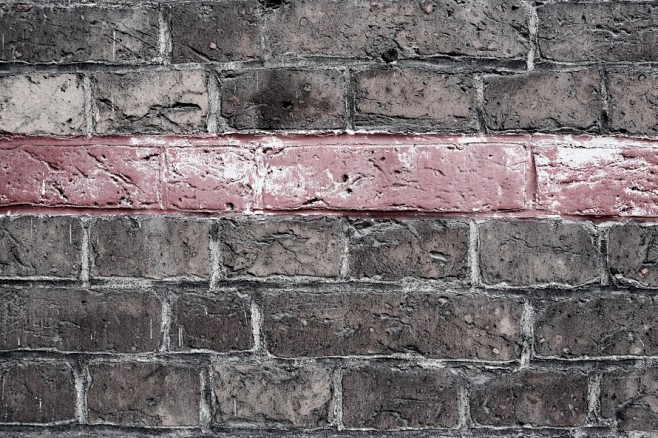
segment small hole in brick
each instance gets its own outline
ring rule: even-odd
[[[354,191],[350,188],[347,188],[346,191],[349,195],[350,194]]]
[[[386,62],[386,63],[390,63],[396,61],[398,58],[398,53],[396,49],[394,48],[388,48],[381,56],[382,60]]]
[[[229,210],[234,210],[234,204],[229,202],[230,203],[226,203],[226,208]]]
[[[342,181],[345,182],[347,182],[349,178],[350,177],[346,174],[345,173],[342,177]]]
[[[292,102],[287,100],[285,101],[283,101],[282,104],[283,109],[287,110],[288,111],[292,110],[294,106]]]

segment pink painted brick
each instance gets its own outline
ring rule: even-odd
[[[142,209],[147,208],[161,208],[160,168],[161,148],[109,146],[45,146],[27,145],[25,146],[0,146],[0,205],[12,205],[23,204],[49,206],[63,206]]]
[[[235,147],[181,147],[167,149],[167,187],[168,207],[182,210],[237,211],[249,210],[260,207],[259,195],[255,189],[257,178],[257,169],[254,151]]]
[[[469,212],[524,209],[525,205],[527,171],[529,156],[524,146],[512,144],[473,144],[461,145],[360,147],[356,146],[322,147],[292,147],[269,154],[266,158],[267,170],[264,191],[264,208],[281,209],[324,208],[358,210],[422,210],[448,212]]]
[[[630,148],[626,147],[596,148],[577,148],[552,146],[537,148],[534,152],[537,180],[537,198],[538,208],[561,214],[587,215],[652,216],[658,215],[658,148]]]

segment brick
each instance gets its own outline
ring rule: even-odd
[[[0,204],[5,205],[64,206],[102,208],[129,208],[134,209],[161,208],[161,195],[160,168],[162,159],[160,149],[147,147],[103,146],[43,146],[35,145],[15,146],[7,145],[0,148]]]
[[[356,219],[350,221],[348,269],[348,276],[355,278],[373,278],[387,280],[397,280],[406,277],[416,277],[434,279],[451,279],[464,280],[468,273],[468,252],[469,226],[464,223],[425,219],[413,220],[386,220]]]
[[[656,298],[637,295],[615,295],[608,297],[584,297],[545,303],[536,311],[535,350],[541,356],[584,357],[610,356],[615,355],[633,356],[644,355],[653,356],[658,354],[658,334],[656,330],[658,318],[655,314]]]
[[[271,426],[299,427],[312,428],[327,426],[333,420],[333,391],[330,371],[325,367],[320,365],[306,364],[302,366],[268,364],[264,363],[225,363],[214,365],[214,394],[216,405],[214,419],[216,423],[229,425],[233,423],[265,424]]]
[[[39,63],[105,62],[110,63],[147,62],[153,60],[158,54],[158,9],[153,7],[138,7],[124,6],[102,7],[90,5],[67,6],[52,6],[4,4],[0,6],[0,26],[3,30],[3,42],[0,52],[0,61]]]
[[[199,349],[204,349],[222,352],[247,350],[253,347],[253,338],[251,324],[251,310],[249,301],[234,294],[225,293],[217,296],[203,296],[187,293],[178,297],[173,309],[173,319],[171,327],[171,349],[181,351]]]
[[[608,242],[608,264],[610,272],[615,280],[622,284],[637,284],[643,287],[658,288],[658,268],[655,263],[658,259],[658,227],[652,226],[642,226],[636,223],[628,223],[621,225],[617,225],[610,228]]]
[[[0,320],[5,321],[0,327],[0,350],[47,349],[68,352],[102,351],[130,353],[156,351],[160,342],[161,320],[161,304],[157,297],[148,293],[129,291],[93,291],[69,288],[64,290],[49,288],[40,289],[0,289]]]
[[[343,72],[331,70],[306,71],[302,70],[264,70],[247,72],[240,75],[222,80],[222,116],[226,118],[231,128],[242,130],[317,129],[321,130],[346,128],[345,118],[346,107],[345,100],[345,80]]]
[[[23,361],[19,363],[13,362],[0,363],[0,386],[2,390],[0,394],[0,423],[49,423],[59,421],[69,421],[74,419],[76,398],[72,370],[68,364],[55,362],[43,363],[31,363]]]
[[[601,413],[604,418],[616,419],[619,429],[623,431],[650,430],[658,430],[658,407],[656,407],[656,393],[658,389],[658,371],[655,367],[646,369],[626,370],[613,371],[603,374],[601,381]]]
[[[528,286],[549,284],[559,286],[579,286],[600,281],[599,260],[596,237],[582,224],[553,221],[514,221],[494,220],[479,225],[480,255],[480,269],[483,282],[492,285],[503,283],[513,286]]]
[[[40,276],[74,278],[79,275],[81,267],[82,226],[79,220],[71,217],[45,217],[21,216],[0,218],[0,277],[17,277]]]
[[[391,69],[371,70],[355,74],[355,124],[359,127],[375,127],[429,131],[474,132],[477,127],[475,111],[475,90],[472,77],[463,75],[449,75],[416,69],[406,69],[395,68]]]
[[[469,212],[523,209],[525,204],[528,154],[522,145],[479,144],[454,146],[448,144],[433,146],[337,146],[331,147],[303,146],[286,148],[266,155],[267,172],[264,188],[264,207],[272,209],[299,209],[320,208],[324,209],[392,211],[399,210],[454,212]]]
[[[656,152],[655,148],[629,148],[619,147],[583,149],[557,146],[536,148],[534,154],[537,179],[537,207],[561,214],[609,216],[654,216],[658,214],[658,197],[655,192],[658,185]]]
[[[587,376],[583,373],[575,370],[562,372],[550,371],[526,370],[512,373],[504,373],[496,375],[492,373],[479,376],[472,382],[470,397],[471,415],[476,424],[494,426],[570,427],[583,426],[587,419],[588,404],[587,400],[588,388]]]
[[[109,363],[89,365],[89,370],[91,381],[88,394],[88,416],[90,424],[110,424],[141,427],[157,427],[196,426],[199,421],[199,411],[200,389],[199,370],[195,367],[176,366],[160,363]]]
[[[372,366],[348,370],[343,377],[343,421],[346,427],[374,428],[380,430],[408,428],[445,428],[457,426],[459,421],[458,407],[459,393],[458,395],[459,379],[452,370],[424,369],[418,367],[396,368],[381,366]]]
[[[610,129],[615,132],[654,136],[658,135],[658,72],[653,71],[649,72],[619,73],[608,74],[608,87],[610,96]],[[655,37],[658,42],[658,33],[655,33]],[[654,48],[657,57],[658,59],[658,50]]]
[[[70,74],[34,74],[26,75],[0,76],[0,133],[11,133],[31,135],[40,134],[65,135],[79,135],[83,133],[86,127],[84,91],[82,81],[79,76]]]
[[[117,276],[122,277],[141,277],[157,279],[180,276],[195,278],[207,278],[209,274],[209,240],[210,226],[208,222],[191,219],[154,216],[150,217],[112,217],[96,219],[91,232],[91,242],[94,260],[92,275],[99,277]]]
[[[413,353],[436,359],[514,360],[519,358],[521,341],[520,326],[523,304],[515,299],[498,299],[479,295],[455,296],[432,293],[394,293],[377,290],[373,293],[356,292],[320,293],[287,292],[263,296],[263,330],[268,350],[279,357],[312,356],[384,355],[398,353]]]
[[[170,10],[172,41],[172,49],[173,62],[246,61],[262,59],[263,53],[260,42],[260,28],[258,6],[255,2],[239,0],[220,3],[201,3],[173,4]],[[200,31],[190,32],[192,28]]]
[[[206,132],[206,117],[209,111],[207,84],[208,78],[204,71],[196,70],[181,71],[113,73],[99,73],[94,76],[94,89],[95,131],[100,134],[121,134],[154,133],[181,134]]]
[[[595,70],[583,70],[574,72],[535,72],[522,75],[506,76],[487,76],[484,81],[484,118],[487,128],[494,130],[536,130],[543,131],[566,130],[581,130],[598,132],[601,113],[603,109],[603,104],[599,89],[600,85],[599,73]]]
[[[274,275],[302,275],[324,277],[336,277],[340,274],[341,256],[340,220],[336,218],[314,218],[299,216],[301,217],[273,217],[237,219],[224,221],[221,242],[221,255],[223,265],[227,268],[229,277],[240,275],[259,277]]]
[[[525,57],[528,49],[528,37],[526,12],[519,1],[471,0],[463,3],[451,2],[403,2],[387,1],[371,2],[333,1],[329,0],[315,1],[306,0],[285,3],[281,8],[265,10],[266,35],[274,57],[289,57],[310,56],[391,59],[391,52],[395,58],[423,58],[442,55],[467,56],[508,59]]]
[[[169,207],[182,210],[231,211],[243,211],[260,207],[260,195],[254,190],[258,173],[255,156],[252,150],[230,147],[209,147],[197,148],[167,148],[167,195]]]
[[[614,2],[616,3],[559,3],[544,5],[537,9],[539,21],[538,36],[539,49],[543,59],[562,62],[601,61],[617,62],[621,61],[640,62],[658,62],[658,32],[656,28],[658,24],[658,5],[650,3]]]

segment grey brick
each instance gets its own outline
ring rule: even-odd
[[[658,260],[658,226],[642,226],[636,223],[628,223],[611,227],[609,231],[608,248],[608,264],[610,272],[617,281],[621,283],[635,282],[645,287],[658,288],[658,268],[656,264]]]
[[[612,371],[604,374],[601,380],[601,413],[604,418],[616,419],[621,431],[654,430],[658,429],[658,408],[656,404],[656,394],[658,390],[658,369],[654,368],[645,369]]]
[[[612,73],[608,75],[608,85],[610,97],[610,130],[617,132],[653,136],[658,135],[658,71],[636,72]],[[658,41],[655,46],[658,47]]]

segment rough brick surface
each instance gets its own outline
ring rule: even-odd
[[[451,212],[467,212],[520,209],[524,207],[527,166],[527,153],[522,145],[446,145],[433,146],[411,146],[357,147],[341,146],[321,148],[313,147],[291,147],[266,155],[267,172],[264,190],[264,207],[274,209],[292,209],[325,208],[344,210],[423,210]]]
[[[573,72],[534,72],[523,75],[505,76],[487,76],[484,80],[484,118],[487,128],[494,130],[522,130],[541,131],[572,130],[597,132],[599,128],[599,121],[603,107],[603,103],[600,93],[600,78],[597,70],[584,70]]]
[[[196,278],[207,278],[209,274],[209,243],[210,226],[209,222],[199,220],[156,216],[154,217],[111,217],[97,219],[92,227],[91,240],[94,261],[91,275],[103,277],[143,277],[156,279],[181,276]]]
[[[154,7],[135,7],[127,6],[105,7],[86,5],[78,6],[0,5],[0,27],[3,31],[2,45],[0,49],[0,61],[12,61],[32,63],[62,63],[98,61],[112,63],[121,63],[152,60],[158,53],[158,10]]]
[[[67,74],[40,74],[34,73],[28,75],[0,76],[0,133],[37,134],[70,135],[79,135],[83,133],[86,127],[84,92],[81,78],[77,75]]]
[[[469,226],[465,223],[423,219],[419,220],[410,220],[390,221],[363,219],[358,219],[350,221],[350,228],[348,265],[348,276],[355,278],[367,277],[388,280],[396,280],[407,277],[458,279],[464,280],[468,273],[468,250]]]
[[[623,371],[615,371],[604,374],[601,380],[601,413],[604,418],[616,419],[621,431],[644,430],[658,430],[658,408],[656,404],[656,395],[658,391],[658,370],[654,368]]]
[[[142,292],[124,291],[94,291],[75,289],[34,288],[26,290],[18,289],[0,289],[0,320],[5,321],[0,326],[0,350],[47,349],[70,352],[91,351],[101,351],[135,353],[156,350],[160,342],[161,320],[161,303],[154,295]]]
[[[330,370],[323,366],[307,364],[302,366],[265,364],[227,364],[214,365],[214,396],[216,408],[214,419],[216,423],[227,424],[243,422],[279,426],[313,428],[326,426],[333,418],[333,393]]]
[[[0,277],[11,277],[42,276],[72,278],[79,276],[81,266],[82,225],[79,219],[67,217],[44,217],[23,216],[14,218],[8,217],[0,218]]]
[[[306,1],[286,2],[282,7],[266,12],[267,26],[266,37],[275,56],[316,56],[333,57],[380,58],[390,61],[399,58],[412,58],[442,55],[461,55],[492,58],[523,58],[528,49],[526,14],[519,1],[472,0],[462,3],[456,1],[436,2],[396,2],[390,1],[372,2],[330,1]]]
[[[90,424],[114,424],[128,426],[193,426],[198,424],[200,392],[199,370],[194,367],[175,366],[162,363],[116,363],[90,365],[89,370],[91,380],[88,396],[88,415]]]
[[[632,134],[654,136],[658,135],[658,71],[642,72],[637,72],[611,73],[608,78],[608,86],[610,97],[610,127],[613,131]],[[652,47],[656,55],[658,61],[658,43]],[[654,32],[654,37],[658,42],[658,32]]]
[[[242,211],[260,207],[260,199],[255,190],[257,171],[254,151],[228,147],[186,148],[182,147],[167,149],[167,186],[168,206],[183,210]]]
[[[203,296],[186,293],[178,297],[174,306],[171,328],[171,350],[207,349],[221,352],[248,350],[253,346],[253,338],[251,324],[251,310],[249,301],[236,295],[227,293],[216,296]]]
[[[490,285],[504,283],[514,286],[528,286],[546,284],[577,286],[600,281],[599,260],[596,237],[582,224],[553,221],[528,221],[490,221],[479,225],[480,255],[480,269],[483,282]]]
[[[560,372],[556,371],[528,371],[511,373],[487,374],[479,376],[472,383],[470,399],[471,414],[476,424],[495,426],[527,426],[560,427],[581,426],[585,424],[587,417],[587,404],[588,384],[587,377],[584,373],[577,371]]]
[[[238,0],[220,3],[187,3],[175,4],[170,8],[173,56],[173,62],[244,61],[261,59],[263,55],[260,43],[260,30],[258,20],[258,9],[255,3],[251,1]],[[200,31],[191,32],[192,28]]]
[[[0,363],[0,423],[46,423],[58,421],[74,420],[75,394],[72,369],[68,364],[59,362],[39,363],[21,362],[23,363]]]
[[[345,128],[346,124],[345,81],[344,72],[336,70],[264,70],[247,72],[240,75],[222,80],[222,116],[226,118],[231,128],[241,130],[317,129],[324,130]]]
[[[617,295],[610,297],[595,297],[572,299],[544,303],[536,310],[535,349],[539,355],[572,357],[585,356],[590,357],[620,355],[631,355],[636,356],[645,355],[654,356],[658,354],[658,318],[655,313],[656,300],[654,297],[630,295]]]
[[[263,315],[263,331],[269,351],[276,355],[287,357],[364,355],[402,353],[417,353],[431,358],[497,360],[514,360],[520,355],[520,324],[523,305],[519,300],[490,298],[483,296],[447,296],[436,293],[377,293],[327,293],[311,294],[292,292],[264,296]]]
[[[382,429],[455,427],[458,423],[459,380],[454,372],[449,370],[425,369],[414,367],[400,369],[381,366],[374,366],[347,371],[343,378],[343,421],[346,427],[362,427]]]
[[[538,7],[537,12],[539,20],[538,40],[539,48],[542,58],[550,60],[571,62],[586,61],[622,61],[641,62],[658,61],[658,5],[651,3],[641,3],[623,2],[586,4],[582,3],[565,3],[561,2]]]
[[[475,90],[472,77],[464,75],[448,75],[417,69],[395,69],[372,70],[356,74],[356,88],[355,103],[356,107],[355,124],[360,127],[391,127],[427,131],[469,132],[476,130],[475,103]]]
[[[658,287],[658,227],[652,226],[642,226],[635,222],[611,227],[609,231],[608,252],[608,263],[611,275],[623,284],[627,284],[629,281],[642,286],[654,288]]]
[[[206,132],[206,118],[209,108],[207,85],[208,77],[204,71],[196,70],[185,71],[112,73],[99,73],[94,76],[94,85],[95,131],[100,134],[169,133],[180,134]]]
[[[537,148],[533,151],[537,177],[537,204],[538,208],[564,214],[588,215],[651,216],[658,214],[658,196],[655,191],[658,186],[658,162],[655,148],[626,148],[618,147],[582,149],[556,146]]]
[[[0,204],[7,205],[26,204],[40,206],[66,206],[100,208],[132,208],[137,209],[157,207],[161,205],[160,173],[161,155],[160,148],[111,146],[35,146],[27,145],[16,147],[0,147]]]
[[[244,275],[258,277],[273,275],[301,275],[327,277],[336,277],[340,274],[341,254],[340,222],[338,218],[268,217],[260,219],[247,218],[224,221],[222,227],[221,252],[223,265],[227,268],[229,276]]]

